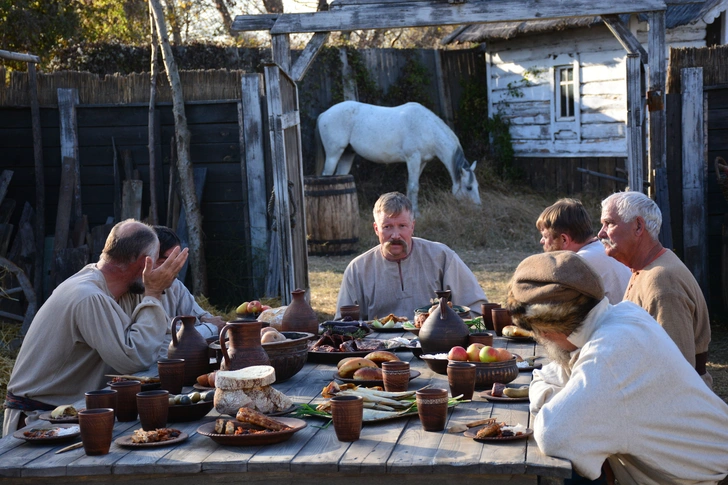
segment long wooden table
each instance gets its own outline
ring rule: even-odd
[[[0,440],[0,482],[57,484],[74,483],[146,483],[183,485],[209,483],[293,483],[297,485],[323,485],[334,482],[354,485],[395,484],[439,485],[456,481],[459,485],[560,483],[572,474],[569,461],[546,456],[539,450],[533,438],[492,444],[482,444],[458,434],[423,431],[417,415],[378,423],[364,423],[360,440],[350,443],[337,441],[332,425],[323,429],[326,422],[316,418],[307,418],[308,426],[283,443],[257,447],[236,447],[219,445],[195,431],[201,424],[215,419],[218,413],[213,409],[204,420],[170,425],[189,434],[189,439],[176,445],[154,448],[124,448],[113,443],[109,455],[87,457],[82,448],[59,454],[54,453],[68,444],[36,445],[8,436]],[[477,389],[473,401],[460,404],[449,411],[447,427],[492,417],[510,424],[519,423],[530,426],[528,403],[491,403],[484,400]],[[331,380],[336,368],[334,364],[309,363],[290,380],[273,386],[299,403],[317,403],[322,401],[321,390]],[[410,389],[418,389],[426,385],[448,388],[446,376],[436,374],[409,352],[397,352],[403,360],[410,360],[412,369],[420,371],[422,375],[410,382]],[[533,343],[518,343],[497,337],[494,346],[505,347],[524,356],[545,354]],[[140,426],[138,422],[115,423],[114,438],[129,435]],[[521,372],[515,383],[529,383],[532,372]],[[398,334],[384,333],[371,338],[392,338]]]

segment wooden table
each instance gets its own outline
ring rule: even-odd
[[[189,434],[189,439],[175,446],[138,449],[123,448],[113,443],[109,454],[95,457],[86,456],[82,448],[59,454],[54,452],[70,443],[53,446],[30,444],[10,436],[0,439],[0,480],[15,483],[153,483],[159,485],[218,483],[324,485],[335,482],[356,485],[416,484],[421,485],[455,483],[459,485],[561,483],[564,477],[572,476],[569,461],[546,456],[540,452],[533,438],[494,444],[481,444],[458,434],[423,431],[417,415],[379,423],[365,423],[358,442],[344,443],[337,440],[332,426],[322,430],[325,421],[307,417],[308,426],[283,443],[258,447],[239,447],[221,446],[195,431],[202,423],[213,420],[218,413],[214,410],[201,421],[170,425]],[[520,423],[531,426],[527,402],[508,404],[486,402],[477,390],[472,402],[460,404],[449,411],[447,426],[492,417],[510,424]],[[308,364],[290,380],[274,386],[298,403],[317,403],[322,401],[320,390],[331,381],[336,368],[334,364]],[[421,372],[421,376],[410,382],[410,389],[418,389],[426,385],[448,388],[446,376],[435,374],[409,352],[398,352],[400,358],[411,361],[411,368]],[[497,337],[494,346],[507,348],[524,356],[544,355],[542,349],[531,343],[516,343]],[[140,427],[138,422],[124,423],[116,422],[113,438],[128,435]],[[529,383],[532,372],[521,372],[515,383]],[[372,334],[375,338],[391,338],[399,334]]]

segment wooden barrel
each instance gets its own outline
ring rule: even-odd
[[[335,176],[304,177],[304,193],[305,197],[308,253],[312,255],[343,255],[352,254],[358,251],[359,207],[353,175],[333,175]]]

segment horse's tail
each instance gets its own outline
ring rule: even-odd
[[[316,147],[315,162],[315,174],[320,177],[325,167],[325,160],[326,158],[322,141],[320,135],[318,127],[318,118],[315,124],[314,137],[314,142]]]

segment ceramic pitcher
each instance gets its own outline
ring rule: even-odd
[[[305,290],[297,289],[291,292],[292,300],[283,315],[282,320],[281,331],[302,332],[307,332],[318,336],[318,316],[305,299]]]
[[[270,365],[270,360],[268,355],[261,345],[260,334],[263,323],[256,321],[247,321],[238,320],[227,323],[220,332],[220,346],[223,359],[220,365],[220,369],[228,371],[236,370],[255,365]],[[225,345],[225,336],[229,334],[229,340],[228,345]]]
[[[171,321],[171,333],[172,339],[169,345],[168,352],[168,358],[173,359],[185,359],[185,370],[184,385],[193,385],[196,381],[197,377],[208,372],[210,368],[209,360],[208,345],[207,341],[195,328],[196,320],[196,316],[176,316]],[[182,323],[179,333],[177,329],[177,321]]]
[[[424,354],[447,353],[453,346],[460,346],[467,347],[469,335],[469,328],[457,314],[447,303],[447,297],[443,296],[439,298],[439,305],[431,312],[421,328],[418,336]]]

